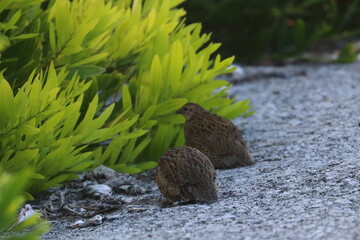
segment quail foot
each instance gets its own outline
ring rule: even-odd
[[[186,103],[181,109],[177,111],[178,114],[182,114],[186,120],[184,128],[184,133],[187,146],[190,146],[199,150],[209,157],[215,168],[231,168],[243,166],[248,166],[253,164],[252,157],[248,152],[246,144],[241,133],[232,122],[218,115],[211,113],[203,108],[199,105],[194,103]]]

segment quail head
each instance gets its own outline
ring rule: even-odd
[[[215,183],[216,173],[214,168],[208,157],[198,150],[191,147],[175,147],[164,153],[160,160],[159,160],[155,178],[157,184],[161,192],[166,198],[168,202],[183,202],[188,201],[213,202],[217,200],[217,191]]]
[[[248,166],[253,164],[252,158],[248,152],[246,144],[243,139],[242,134],[232,122],[218,115],[213,114],[194,103],[186,103],[177,113],[182,114],[186,120],[184,128],[184,133],[187,146],[190,146],[199,150],[209,157],[215,168],[231,168],[243,166]]]

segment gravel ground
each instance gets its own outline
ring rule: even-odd
[[[235,85],[230,92],[240,100],[250,98],[256,112],[254,116],[233,120],[243,131],[256,163],[249,167],[218,171],[219,200],[211,205],[201,204],[185,205],[168,208],[160,208],[161,197],[153,181],[146,180],[151,190],[139,198],[138,204],[129,205],[123,209],[111,213],[114,219],[94,227],[71,229],[65,227],[70,224],[69,219],[60,219],[52,222],[53,228],[51,232],[43,236],[42,239],[204,239],[347,239],[360,239],[360,137],[360,63],[349,65],[330,65],[271,67],[245,67],[246,81]]]

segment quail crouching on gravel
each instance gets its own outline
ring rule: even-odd
[[[176,147],[165,152],[158,162],[155,179],[158,186],[161,192],[169,202],[215,202],[217,199],[217,189],[215,183],[216,173],[214,168],[208,157],[196,149],[189,147]]]
[[[190,146],[199,150],[209,157],[215,168],[231,168],[243,166],[248,166],[253,164],[252,157],[248,152],[246,144],[241,133],[233,123],[225,118],[215,114],[213,114],[194,103],[186,103],[181,109],[177,111],[178,114],[182,114],[186,120],[184,128],[184,133],[187,146]]]

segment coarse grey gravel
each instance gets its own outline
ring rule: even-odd
[[[50,233],[44,235],[42,239],[180,239],[199,239],[203,240],[224,239],[360,239],[360,79],[360,63],[348,65],[331,65],[268,67],[244,67],[248,81],[235,85],[230,91],[238,100],[251,99],[256,114],[247,118],[240,118],[233,120],[243,131],[256,164],[250,167],[218,171],[219,201],[213,204],[198,204],[161,208],[159,202],[162,198],[153,181],[152,191],[144,195],[140,203],[110,214],[116,215],[115,220],[107,221],[98,226],[76,229],[68,229],[69,220],[61,219],[52,222],[53,227]],[[251,80],[251,75],[265,73],[266,79],[258,77]]]

